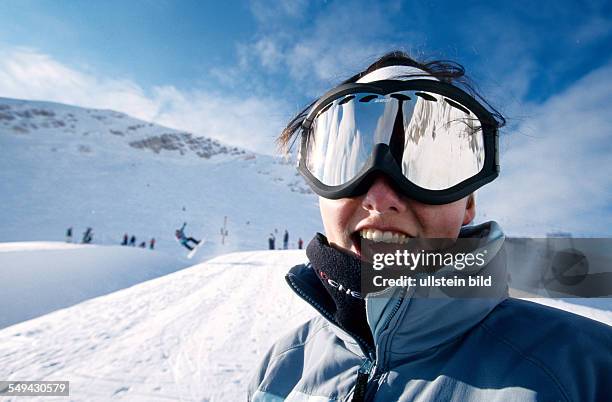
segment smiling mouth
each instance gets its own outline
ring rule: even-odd
[[[383,231],[376,229],[363,229],[358,232],[360,238],[370,240],[377,243],[384,242],[382,243],[401,244],[406,244],[411,237],[403,233],[392,231]]]
[[[351,236],[353,244],[353,250],[360,258],[362,255],[362,244],[369,244],[372,246],[376,244],[385,244],[390,246],[395,245],[406,245],[413,237],[401,232],[393,231],[386,231],[370,228],[366,228],[354,232]]]

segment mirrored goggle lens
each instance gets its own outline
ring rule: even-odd
[[[418,186],[430,190],[445,190],[475,175],[483,169],[485,156],[484,141],[481,122],[468,108],[451,99],[436,93],[419,91],[403,91],[384,95],[369,93],[358,93],[347,95],[332,102],[317,115],[313,123],[306,151],[306,166],[313,176],[327,186],[339,186],[347,183],[358,176],[370,158],[375,145],[380,143],[389,145],[393,156],[407,179]]]

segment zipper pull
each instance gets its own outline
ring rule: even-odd
[[[352,402],[364,402],[364,398],[370,373],[372,369],[373,365],[373,361],[366,359],[358,371],[357,376],[356,382],[353,394]]]

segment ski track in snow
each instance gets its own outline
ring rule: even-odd
[[[290,266],[306,261],[302,251],[274,251],[270,252],[243,252],[220,257],[198,265],[29,321],[0,330],[0,378],[11,380],[70,380],[71,400],[94,401],[98,400],[189,401],[243,401],[250,373],[271,344],[281,333],[290,330],[315,314],[314,310],[290,291],[283,278]],[[40,397],[28,400],[58,400],[63,398]]]

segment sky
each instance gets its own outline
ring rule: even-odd
[[[612,204],[611,154],[612,124],[612,4],[608,1],[398,1],[255,1],[219,2],[150,0],[118,1],[59,1],[4,0],[0,6],[0,96],[61,102],[81,106],[119,110],[139,118],[204,135],[259,152],[275,153],[274,139],[290,118],[310,101],[363,68],[387,51],[401,49],[422,60],[447,59],[461,63],[481,94],[508,118],[508,125],[502,132],[502,176],[478,195],[491,206],[487,213],[514,216],[547,203],[546,213],[536,215],[586,233],[610,233]],[[515,201],[501,205],[496,201],[510,197]],[[568,221],[567,208],[576,209]]]

